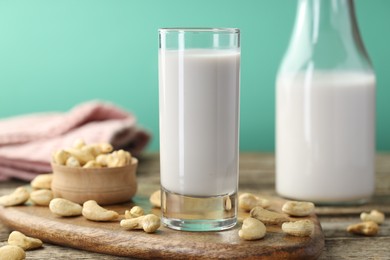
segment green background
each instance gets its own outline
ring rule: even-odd
[[[139,123],[153,133],[153,139],[148,149],[154,151],[158,150],[158,109],[157,28],[162,27],[237,27],[241,29],[242,57],[240,149],[244,151],[272,151],[274,147],[274,129],[275,103],[274,82],[277,69],[288,43],[295,17],[296,1],[290,0],[141,0],[24,0],[0,0],[0,118],[41,111],[66,111],[78,103],[93,99],[108,100],[135,113]],[[360,29],[377,74],[377,150],[390,150],[390,122],[388,114],[390,110],[390,16],[390,0],[356,0],[356,9]]]

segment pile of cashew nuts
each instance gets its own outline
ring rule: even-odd
[[[257,240],[266,236],[266,225],[281,225],[282,231],[289,235],[296,236],[310,236],[314,230],[314,223],[309,219],[305,218],[314,212],[314,204],[310,202],[287,201],[282,207],[282,213],[269,210],[267,209],[273,204],[269,199],[262,198],[250,193],[244,193],[239,196],[239,207],[244,210],[250,212],[250,217],[244,219],[242,227],[239,231],[239,236],[245,240]],[[290,221],[290,216],[303,218],[298,220]]]
[[[123,150],[113,151],[113,147],[110,143],[105,143],[87,144],[81,139],[77,139],[74,143],[72,147],[67,148],[55,151],[52,156],[53,163],[70,167],[96,168],[109,167],[120,167],[130,164],[132,156],[129,152]]]
[[[306,217],[310,216],[315,210],[315,206],[312,202],[296,201],[288,201],[284,203],[281,209],[282,213],[277,212],[266,209],[271,206],[272,202],[268,200],[249,193],[244,193],[239,196],[239,207],[244,210],[250,212],[250,217],[244,219],[242,227],[239,231],[239,236],[245,240],[255,240],[263,238],[266,234],[266,225],[281,225],[282,231],[289,235],[302,237],[312,235],[315,227],[313,222]],[[377,210],[373,210],[369,213],[363,212],[360,216],[361,222],[357,224],[353,224],[347,227],[347,231],[354,234],[369,236],[372,236],[377,234],[379,230],[379,225],[383,223],[385,218],[385,214]],[[294,221],[290,221],[290,217],[294,217]]]
[[[160,226],[160,218],[153,214],[144,214],[144,210],[140,206],[135,206],[130,209],[125,211],[124,215],[120,215],[118,212],[101,207],[96,201],[92,200],[86,201],[81,205],[62,198],[54,198],[50,188],[51,186],[52,174],[40,174],[31,182],[32,192],[27,188],[22,186],[17,188],[11,193],[0,197],[0,205],[7,207],[21,205],[23,205],[29,202],[35,205],[44,206],[48,206],[52,213],[60,217],[69,217],[82,216],[89,220],[99,222],[120,220],[120,226],[127,230],[131,230],[140,229],[147,233],[155,233]],[[42,246],[42,241],[36,238],[29,237],[17,231],[13,231],[9,236],[7,245],[0,247],[0,259],[10,259],[14,260],[25,259],[26,255],[25,251],[37,248]]]
[[[126,211],[122,216],[118,212],[101,207],[96,201],[92,200],[86,201],[81,205],[66,199],[60,198],[54,198],[51,188],[53,177],[53,173],[47,173],[36,176],[30,183],[31,188],[23,186],[16,188],[12,193],[4,195],[0,197],[0,205],[6,207],[22,205],[29,203],[40,206],[47,206],[52,213],[60,217],[67,217],[82,216],[88,220],[101,222],[108,221],[120,221],[119,224],[123,229],[130,230],[140,229],[147,233],[155,233],[160,226],[160,218],[153,214],[144,214],[144,210],[140,207],[136,206]],[[112,146],[106,143],[92,144],[86,145],[82,139],[76,141],[72,147],[56,151],[52,157],[52,162],[69,167],[97,168],[108,167],[120,167],[128,165],[132,158],[130,153],[122,150],[114,151]],[[9,236],[7,245],[0,247],[0,259],[25,259],[27,250],[34,249],[42,246],[42,241],[36,238],[29,237],[17,231],[13,231]]]

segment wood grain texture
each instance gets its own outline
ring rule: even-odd
[[[107,223],[87,221],[84,217],[62,218],[53,215],[47,207],[28,206],[10,207],[6,208],[0,207],[0,218],[7,226],[31,236],[39,238],[47,242],[80,249],[112,255],[136,257],[147,259],[163,258],[168,259],[217,259],[221,258],[228,259],[236,258],[245,259],[256,259],[260,257],[264,259],[286,258],[295,259],[314,259],[320,255],[324,246],[324,240],[321,228],[317,218],[314,214],[309,217],[315,224],[315,232],[309,237],[294,237],[284,234],[278,226],[268,226],[266,238],[256,241],[245,241],[239,238],[238,233],[241,223],[232,229],[220,232],[190,232],[176,231],[162,227],[154,234],[148,234],[141,231],[125,231],[119,225],[119,220]],[[145,208],[151,208],[146,198],[134,198],[135,203],[109,206],[105,207],[121,213],[123,218],[124,211],[134,205],[139,205]],[[273,200],[274,211],[280,211],[283,200],[277,198]],[[240,218],[248,217],[248,213],[241,211]],[[150,209],[156,214],[160,214],[158,209]]]
[[[319,259],[375,259],[380,260],[389,259],[390,251],[390,214],[389,210],[390,200],[390,153],[377,153],[376,158],[376,190],[372,201],[362,206],[338,207],[317,207],[316,212],[321,224],[325,238],[325,246]],[[267,153],[241,153],[240,158],[240,189],[275,196],[274,181],[275,160],[273,154]],[[44,248],[27,252],[27,259],[37,260],[56,259],[114,260],[125,259],[135,259],[137,258],[121,257],[96,253],[67,247],[59,246],[49,243],[45,243]],[[359,214],[362,209],[366,210],[377,209],[387,213],[385,223],[381,225],[378,237],[364,237],[350,234],[344,230],[349,225],[359,221]],[[145,155],[141,158],[137,174],[139,188],[137,194],[151,194],[159,184],[159,155],[154,153]],[[27,183],[16,180],[0,182],[0,195],[8,193],[17,187]],[[9,234],[13,229],[5,226],[0,220],[0,246],[5,244]]]

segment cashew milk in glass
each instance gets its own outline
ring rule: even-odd
[[[160,129],[161,183],[163,187],[171,192],[193,196],[204,196],[229,194],[236,191],[238,164],[238,141],[239,73],[240,55],[239,51],[229,50],[192,49],[181,51],[175,50],[159,51],[160,59],[165,62],[160,64],[160,70],[164,70],[164,77],[160,78]],[[182,63],[182,70],[177,67]]]

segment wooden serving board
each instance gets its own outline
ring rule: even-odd
[[[142,231],[128,231],[121,228],[119,222],[123,217],[124,211],[138,204],[148,211],[160,216],[160,210],[151,208],[147,197],[134,197],[132,203],[104,207],[115,210],[122,215],[119,220],[111,222],[98,222],[88,221],[83,217],[63,218],[53,215],[47,207],[42,207],[29,205],[13,207],[0,207],[0,218],[2,222],[13,230],[17,230],[27,235],[39,238],[45,242],[106,254],[151,259],[218,259],[222,258],[229,259],[239,258],[244,259],[316,259],[321,253],[324,246],[324,238],[321,227],[317,218],[314,214],[309,217],[315,224],[314,233],[309,237],[295,237],[284,234],[279,226],[267,226],[267,234],[263,239],[255,241],[244,241],[238,235],[238,231],[241,227],[243,218],[247,217],[248,213],[239,211],[239,223],[231,230],[216,232],[189,232],[172,230],[162,226],[156,233],[148,234]],[[283,200],[278,198],[274,198],[273,210],[280,211]]]

